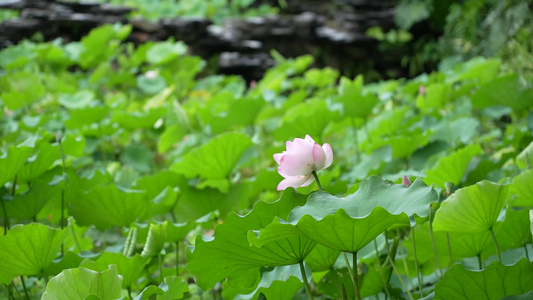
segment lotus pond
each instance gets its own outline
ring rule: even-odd
[[[533,181],[533,78],[500,71],[501,60],[477,58],[461,63],[443,60],[438,71],[413,78],[366,83],[363,77],[345,78],[332,68],[314,69],[311,55],[288,60],[275,52],[271,53],[278,63],[260,81],[249,84],[237,76],[210,75],[202,58],[187,55],[187,46],[180,42],[147,43],[137,47],[123,42],[132,28],[110,24],[94,30],[80,42],[22,43],[0,51],[0,128],[1,134],[0,187],[0,299],[473,299],[531,299],[533,295],[532,235]],[[293,163],[293,146],[308,135],[314,140]],[[296,181],[290,177],[307,175],[312,180]],[[294,181],[280,185],[284,177]],[[309,168],[297,164],[310,162]]]

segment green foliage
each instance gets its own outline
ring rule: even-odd
[[[309,69],[314,60],[310,55],[288,60],[273,52],[277,64],[251,88],[238,76],[206,76],[202,71],[205,61],[188,55],[182,42],[147,43],[136,48],[123,41],[131,28],[111,24],[91,32],[82,42],[23,43],[0,51],[1,116],[0,121],[0,228],[5,234],[0,237],[0,299],[24,293],[24,283],[30,298],[69,299],[75,298],[192,299],[216,297],[252,299],[267,298],[277,299],[301,297],[308,282],[311,294],[331,298],[370,296],[397,298],[423,297],[435,292],[435,297],[450,298],[449,289],[460,290],[466,279],[456,283],[452,278],[474,278],[484,273],[494,284],[475,292],[497,289],[493,295],[507,296],[507,279],[497,282],[495,278],[518,278],[517,269],[529,270],[521,259],[531,252],[531,160],[532,154],[530,88],[527,76],[502,72],[504,60],[476,58],[465,63],[442,62],[440,71],[415,78],[364,84],[364,77],[346,78],[331,69]],[[316,183],[280,194],[274,189],[281,179],[271,155],[284,151],[286,141],[309,134],[318,142],[331,144],[335,156],[332,166],[317,173],[324,190],[318,192]],[[525,284],[514,295],[531,293]],[[508,266],[489,263],[498,257]],[[355,269],[357,273],[357,288],[352,281]]]
[[[5,235],[0,237],[0,265],[3,271],[0,276],[0,283],[9,283],[14,277],[25,275],[40,275],[56,256],[59,249],[66,235],[66,230],[59,230],[37,223],[15,226]]]
[[[447,299],[451,298],[458,299],[500,299],[505,296],[524,294],[533,290],[533,265],[525,259],[512,266],[505,266],[500,263],[494,262],[481,272],[475,272],[467,270],[460,265],[453,266],[446,274],[442,281],[436,284],[434,299]]]
[[[122,278],[117,272],[115,265],[111,265],[107,270],[101,272],[97,272],[82,268],[77,268],[65,270],[55,277],[48,283],[46,291],[43,295],[42,299],[56,299],[60,300],[67,299],[90,299],[90,298],[106,300],[116,299],[121,296],[121,287]]]

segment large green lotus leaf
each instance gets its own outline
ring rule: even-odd
[[[494,227],[495,236],[501,252],[506,250],[521,247],[529,243],[531,243],[532,237],[530,229],[531,223],[529,219],[529,210],[525,209],[521,210],[507,209],[505,218],[502,222],[497,222]],[[496,253],[492,240],[491,239],[490,247],[483,254],[483,258],[488,258]]]
[[[11,228],[5,236],[0,236],[0,268],[3,272],[0,272],[0,283],[7,283],[17,276],[26,275],[40,275],[46,267],[51,264],[53,259],[57,256],[59,248],[67,233],[68,228],[64,230],[54,229],[38,223],[32,223],[27,225],[17,225]]]
[[[319,293],[327,295],[329,298],[338,299],[342,298],[342,292],[344,288],[346,291],[346,295],[353,295],[353,286],[349,272],[347,267],[333,269],[324,276],[317,284],[317,289]],[[362,299],[377,294],[383,291],[382,276],[386,281],[392,271],[391,267],[387,267],[381,266],[381,274],[377,265],[378,264],[370,264],[365,273],[359,275],[359,280],[360,282],[359,289]]]
[[[470,145],[458,150],[447,156],[440,158],[432,170],[426,170],[427,178],[425,179],[426,183],[435,185],[441,187],[445,187],[445,182],[451,182],[456,185],[461,182],[468,165],[474,156],[482,153],[481,147],[477,144],[472,144]]]
[[[185,293],[189,291],[188,284],[185,278],[174,276],[169,276],[164,278],[164,281],[158,287],[151,285],[145,288],[134,300],[146,300],[150,299],[163,300],[167,300],[182,299]],[[156,297],[154,298],[154,294]]]
[[[252,293],[245,295],[237,295],[234,299],[242,299],[246,300],[251,299],[258,299],[262,293],[266,299],[278,299],[282,300],[285,299],[287,300],[294,299],[295,293],[303,287],[302,277],[299,265],[295,264],[296,265],[280,266],[276,267],[271,271],[262,273],[261,280],[256,288]],[[307,272],[308,280],[311,280],[310,271],[308,268]]]
[[[112,25],[108,24],[92,29],[89,34],[82,38],[81,44],[77,44],[80,52],[76,59],[83,69],[93,68],[115,56],[115,53],[120,44],[119,41],[123,40],[128,36],[131,31],[132,27],[131,25],[122,25],[117,23]],[[107,75],[113,75],[113,73]],[[73,45],[74,43],[68,44]]]
[[[109,107],[105,106],[96,106],[92,107],[87,107],[80,109],[69,110],[70,118],[64,122],[67,127],[71,129],[76,128],[80,128],[84,126],[99,122],[108,116],[109,111]]]
[[[499,300],[528,300],[533,298],[533,291],[531,291],[524,294],[520,295],[518,295],[507,296]]]
[[[469,170],[466,181],[464,183],[465,186],[487,179],[490,173],[501,168],[504,164],[517,154],[513,152],[507,152],[497,156],[497,158],[488,157],[484,157],[480,159],[479,163],[476,164],[475,168]]]
[[[464,233],[453,232],[449,233],[452,252],[453,259],[458,259],[466,257],[474,257],[479,255],[485,251],[494,244],[490,232],[485,231],[483,232],[470,233],[462,234]],[[443,260],[447,263],[449,254],[448,250],[440,255],[442,264]],[[435,234],[439,233],[441,234],[444,232],[440,232],[436,231]]]
[[[157,147],[159,153],[163,153],[167,151],[173,147],[187,135],[188,131],[186,127],[179,125],[167,125],[163,133],[159,137]]]
[[[225,217],[230,211],[234,211],[239,202],[240,194],[239,190],[246,187],[239,185],[234,185],[229,188],[229,192],[226,194],[222,193],[219,189],[209,188],[200,189],[183,185],[185,186],[180,187],[181,195],[173,211],[177,221],[180,222],[193,221],[214,211],[218,211],[221,217]]]
[[[169,221],[165,221],[164,224],[166,224],[166,234],[165,241],[168,243],[174,243],[183,240],[188,234],[191,230],[195,228],[197,224],[196,222],[174,223],[173,223]]]
[[[432,246],[429,229],[429,221],[424,223],[415,225],[407,238],[403,240],[403,246],[407,249],[408,259],[414,261],[414,255],[412,239],[413,231],[414,229],[415,236],[417,255],[417,260],[420,264],[424,264],[432,260],[436,265],[435,257],[435,253]],[[448,248],[446,240],[446,233],[442,232],[433,232],[435,247],[439,257],[448,257]]]
[[[59,185],[54,186],[43,180],[38,179],[33,182],[30,189],[22,194],[18,194],[10,201],[6,201],[5,205],[9,215],[12,218],[27,220],[31,220],[35,219],[37,215],[49,201],[56,201],[60,199],[61,195],[61,189]],[[0,211],[2,211],[2,207],[0,207]]]
[[[0,173],[0,186],[4,186],[8,181],[13,181],[16,175],[19,170],[24,164],[30,155],[35,142],[35,138],[30,138],[22,143],[16,146],[12,146],[7,149],[7,151],[0,156],[0,170],[2,170]]]
[[[66,199],[69,201],[69,214],[74,217],[79,225],[84,226],[94,225],[101,230],[109,228],[114,225],[121,226],[130,226],[131,223],[137,220],[141,220],[146,217],[146,213],[150,204],[145,192],[136,190],[127,190],[119,189],[113,184],[105,186],[97,186],[86,192],[81,191],[74,197]]]
[[[494,226],[503,207],[505,206],[508,186],[487,181],[483,181],[473,185],[458,190],[442,203],[440,209],[436,212],[433,227],[435,231],[445,231],[452,232],[473,233],[487,231]]]
[[[255,119],[264,105],[265,103],[263,99],[243,98],[232,101],[229,110],[221,116],[217,115],[213,117],[209,123],[211,127],[211,131],[215,134],[230,130],[234,128],[252,125]]]
[[[225,133],[217,136],[204,145],[198,148],[192,150],[183,157],[180,161],[175,163],[171,166],[171,170],[184,175],[189,178],[197,176],[203,179],[227,179],[237,164],[243,154],[252,144],[250,137],[241,133]]]
[[[416,102],[416,106],[422,110],[427,111],[433,109],[439,109],[443,108],[446,103],[448,102],[451,97],[451,86],[443,83],[435,83],[425,87],[426,95],[422,95],[417,98]]]
[[[123,277],[122,286],[124,288],[128,288],[139,279],[144,271],[145,266],[149,263],[150,259],[141,256],[137,254],[133,256],[129,257],[124,256],[122,253],[104,252],[94,261],[86,259],[80,263],[79,267],[85,268],[99,272],[105,271],[109,265],[116,265],[117,273]]]
[[[0,93],[4,106],[11,110],[16,110],[22,107],[28,108],[29,105],[41,99],[45,93],[45,87],[41,82],[41,78],[36,73],[22,72],[18,72],[4,77],[0,81],[0,89],[3,91]]]
[[[136,171],[143,173],[151,172],[152,168],[154,164],[154,155],[148,147],[141,144],[131,144],[126,146],[120,156],[120,161],[125,165],[132,167]]]
[[[349,173],[344,174],[343,179],[353,182],[356,182],[364,179],[370,174],[378,174],[380,169],[388,163],[392,161],[392,151],[391,147],[387,146],[373,151],[370,155],[365,154],[361,155],[359,164],[355,165]]]
[[[306,265],[310,267],[314,272],[330,270],[334,265],[338,257],[339,257],[340,251],[329,248],[318,243],[313,250],[309,254],[305,259]]]
[[[163,117],[166,112],[165,108],[159,107],[161,108],[156,108],[150,109],[146,111],[136,111],[132,112],[116,111],[113,114],[112,120],[119,123],[123,127],[126,129],[132,130],[140,128],[149,128],[154,126],[155,122],[159,119]]]
[[[278,201],[269,204],[261,201],[256,204],[251,212],[244,216],[240,216],[235,213],[230,213],[224,223],[216,227],[214,237],[197,237],[194,249],[187,252],[188,270],[196,279],[197,284],[204,290],[211,288],[218,282],[227,278],[230,285],[244,288],[253,287],[258,282],[260,266],[279,266],[295,264],[306,257],[313,248],[315,243],[303,237],[293,236],[259,248],[250,245],[247,238],[248,231],[261,229],[271,223],[275,216],[286,219],[290,211],[297,205],[301,205],[305,202],[306,196],[297,193],[292,189],[287,189]]]
[[[181,190],[179,187],[187,184],[187,180],[184,176],[171,171],[163,171],[154,175],[141,177],[135,184],[135,188],[147,191],[147,197],[153,201],[153,203],[150,207],[151,215],[169,213],[179,200]]]
[[[324,295],[327,295],[326,299],[342,299],[343,295],[343,289],[347,290],[346,291],[346,295],[354,295],[353,288],[353,284],[351,280],[351,276],[347,268],[346,267],[338,269],[333,269],[330,271],[317,282],[317,292]]]
[[[506,266],[496,261],[492,263],[482,271],[472,271],[465,269],[462,265],[456,264],[446,272],[443,279],[436,283],[434,299],[500,299],[505,296],[514,295],[520,295],[533,290],[533,264],[524,258],[517,263],[510,266]]]
[[[478,81],[481,85],[497,76],[499,68],[501,64],[501,59],[497,58],[486,59],[481,57],[476,57],[464,63],[460,64],[455,72],[446,78],[449,82],[460,80],[470,79]]]
[[[477,133],[480,124],[478,120],[474,118],[469,118],[465,117],[451,121],[444,120],[440,122],[437,126],[433,135],[429,139],[431,142],[436,141],[442,141],[446,142],[450,145],[454,146],[459,143],[468,144]]]
[[[356,252],[361,249],[389,227],[395,224],[415,225],[415,216],[422,217],[428,216],[429,204],[438,200],[438,196],[434,189],[425,185],[422,180],[418,179],[408,188],[400,184],[393,184],[376,176],[372,176],[362,182],[358,191],[344,198],[339,198],[324,192],[318,192],[311,195],[304,206],[295,208],[289,216],[289,223],[275,219],[273,223],[259,232],[259,236],[249,233],[250,243],[257,246],[262,246],[290,236],[297,235],[304,236],[332,249],[348,252]]]
[[[35,155],[31,156],[26,163],[17,173],[17,180],[20,182],[26,182],[33,181],[49,169],[57,161],[62,159],[61,152],[62,150],[66,160],[70,156],[78,157],[82,155],[85,144],[83,136],[67,135],[61,139],[61,148],[58,142],[50,143],[46,141],[46,136],[36,143],[36,150]]]
[[[346,116],[361,118],[365,119],[372,111],[373,107],[380,101],[372,94],[362,95],[363,78],[360,74],[352,81],[344,77],[341,78],[339,86],[339,96],[333,101],[343,103],[343,115]]]
[[[515,207],[533,207],[533,170],[527,170],[513,178],[511,185],[510,183],[509,195],[515,195],[516,198],[512,199],[510,203]]]
[[[523,151],[518,154],[515,160],[517,165],[521,168],[524,169],[529,168],[530,170],[533,166],[533,142],[531,142]]]
[[[518,111],[525,110],[533,106],[533,88],[531,88],[531,79],[527,77],[526,82],[517,74],[512,74],[494,79],[481,86],[472,96],[472,102],[475,108],[483,108],[496,105],[501,105],[506,106]]]
[[[169,41],[154,44],[146,53],[146,60],[150,63],[154,65],[161,65],[169,62],[186,53],[187,52],[187,48],[186,44],[181,41],[175,42]]]
[[[389,278],[392,268],[390,267],[385,267],[383,266],[379,267],[375,264],[370,266],[369,266],[368,270],[361,278],[362,281],[360,291],[361,297],[367,297],[378,294],[384,290],[382,278]]]
[[[82,90],[72,94],[59,94],[58,98],[58,102],[62,105],[69,109],[82,109],[91,105],[95,99],[95,95],[93,91],[89,90]]]
[[[44,300],[83,300],[92,295],[98,296],[100,300],[113,300],[121,297],[122,276],[118,275],[116,265],[110,265],[106,271],[98,272],[83,268],[77,268],[65,270],[50,280],[47,285],[46,289],[41,299]]]
[[[300,236],[305,237],[325,246],[339,251],[352,252],[356,252],[361,249],[389,227],[395,224],[402,223],[409,224],[409,218],[405,215],[393,215],[387,212],[384,208],[376,207],[370,214],[364,217],[354,218],[341,209],[332,215],[327,215],[318,220],[309,215],[303,215],[295,225],[275,220],[265,229],[260,231],[259,235],[249,234],[249,239],[251,244],[259,247],[275,243],[280,239],[284,239],[294,236]]]
[[[359,132],[360,136],[357,140],[364,141],[370,144],[373,137],[382,136],[390,136],[397,132],[399,128],[404,128],[404,125],[407,119],[409,119],[410,113],[409,108],[404,106],[405,107],[397,107],[393,109],[389,110],[385,110],[375,117],[370,119],[366,125],[364,125],[368,127],[370,138],[369,139],[367,129],[361,129]],[[361,143],[361,147],[364,148],[364,143]]]
[[[66,251],[62,257],[58,259],[56,259],[44,270],[43,275],[48,276],[54,276],[60,274],[64,270],[78,267],[84,259],[88,258],[87,253],[91,259],[98,256],[98,254],[94,254],[87,252],[83,254],[83,256],[72,251]]]
[[[392,149],[392,153],[394,158],[402,158],[407,157],[420,148],[427,145],[429,137],[428,132],[423,132],[416,130],[416,131],[405,133],[405,135],[394,136],[389,138],[375,139],[372,140],[371,149],[375,149],[375,147],[380,147],[390,145]]]
[[[292,107],[286,111],[283,117],[281,126],[275,130],[274,134],[275,140],[287,140],[292,139],[295,137],[302,137],[308,134],[313,137],[320,137],[324,129],[331,121],[337,118],[338,113],[334,112],[328,107],[327,102],[322,99],[317,99],[300,103]]]

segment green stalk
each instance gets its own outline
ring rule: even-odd
[[[440,279],[442,279],[444,274],[436,248],[436,247],[433,234],[432,219],[432,208],[430,204],[429,211],[429,232],[433,250],[434,252],[438,267],[440,274]]]
[[[358,141],[357,131],[355,127],[354,119],[352,118],[350,118],[351,123],[354,135],[354,146],[356,161],[357,163],[359,160]]]
[[[56,133],[56,141],[58,142],[59,146],[62,163],[63,175],[65,178],[65,180],[68,187],[68,178],[66,175],[66,168],[64,151],[63,151],[61,139],[59,133]],[[64,219],[65,199],[65,191],[66,190],[62,189],[61,198],[61,213],[60,226],[63,231],[64,225]],[[62,243],[61,246],[61,256],[65,255],[64,254],[64,243]]]
[[[374,239],[374,244],[376,256],[377,265],[380,276],[384,289],[385,292],[388,298],[392,299],[392,298],[388,290],[387,283],[383,275],[381,267],[381,263],[379,257],[379,252],[378,248],[377,241],[378,240]]]
[[[12,292],[12,283],[8,283],[10,284],[5,284],[6,287],[8,291],[8,300],[10,300],[14,298]]]
[[[29,300],[30,299],[28,291],[26,286],[25,283],[23,276],[20,276],[20,277],[22,284],[25,294],[27,300]]]
[[[415,265],[415,272],[417,273],[417,277],[419,289],[419,293],[421,298],[424,297],[422,291],[422,280],[421,275],[419,271],[419,268],[417,258],[416,244],[415,235],[415,231],[413,227],[412,232],[412,238],[413,250]]]
[[[361,300],[362,299],[359,291],[358,272],[357,265],[357,252],[355,252],[351,255],[353,255],[352,265],[354,282],[355,283],[354,287],[355,291],[354,290],[355,296],[355,297],[357,300]]]
[[[175,245],[176,249],[176,265],[175,263],[176,271],[176,276],[179,276],[179,241],[180,240],[176,241]]]
[[[73,225],[71,228],[73,239],[77,248],[80,253],[82,252],[82,250],[81,245],[80,245],[75,232],[74,227]]]
[[[62,231],[64,228],[64,192],[66,190],[62,189],[61,198],[61,212],[60,227]],[[64,253],[64,243],[62,243],[61,246],[61,257],[63,257]]]
[[[9,230],[10,226],[9,219],[6,208],[4,201],[6,200],[0,199],[0,202],[2,206],[4,217],[4,235],[6,235],[8,230]]]
[[[386,238],[387,234],[387,230],[385,230],[385,239],[388,258],[390,258],[390,262],[394,263],[396,255],[396,253],[398,249],[399,242],[399,238],[398,237],[394,239],[394,242],[391,249],[389,246],[388,239]],[[392,271],[390,274],[389,272],[389,277],[387,280],[387,282],[389,282],[392,275]]]
[[[525,255],[528,261],[529,259],[530,261],[527,247],[527,244],[525,244],[524,247],[525,251]]]
[[[300,260],[299,263],[301,273],[305,289],[307,293],[309,299],[312,300],[314,299],[313,296],[310,286],[308,282],[306,273],[305,268],[303,264],[303,260]]]
[[[483,268],[482,260],[480,254],[477,255],[479,270],[482,270]]]
[[[449,254],[450,261],[449,266],[451,267],[453,264],[453,257],[452,252],[450,239],[448,231],[446,234],[447,238],[447,242]]]
[[[499,246],[494,233],[492,227],[488,229],[490,230],[491,235],[496,249],[498,255],[498,259],[501,264],[502,262],[501,255],[500,251]]]
[[[318,177],[316,171],[312,171],[312,173],[314,177],[316,182],[320,192],[321,191],[323,190],[323,189],[320,182]]]
[[[406,254],[404,253],[403,246],[402,246],[400,247],[399,248],[400,254],[402,258],[402,262],[408,279],[410,284],[414,291],[414,286],[415,286],[412,280],[409,270],[406,257]]]
[[[161,284],[163,281],[163,276],[162,259],[162,255],[160,252],[158,255],[159,270],[160,274],[159,275]]]
[[[342,252],[348,271],[349,272],[353,287],[354,287],[354,296],[355,294],[355,289],[357,285],[357,284],[355,281],[355,276],[352,267],[349,262],[348,258],[346,254],[346,252]]]
[[[392,266],[392,267],[398,278],[399,279],[402,286],[408,295],[408,296],[410,300],[414,300],[414,299],[406,285],[401,276],[398,270],[393,261],[391,261],[391,257],[389,256],[387,259],[389,260]]]
[[[10,223],[9,218],[4,201],[6,201],[2,199],[0,201],[2,204],[2,206],[4,214],[4,235],[6,235],[8,230],[10,229]],[[14,197],[16,190],[17,178],[16,174],[15,176],[11,192],[11,195]]]

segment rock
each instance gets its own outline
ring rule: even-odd
[[[189,45],[191,54],[199,55],[206,59],[219,55],[219,65],[221,72],[229,74],[233,72],[256,79],[260,78],[263,72],[274,63],[268,53],[274,48],[287,58],[310,53],[325,53],[328,55],[317,55],[315,60],[318,66],[329,65],[343,70],[352,65],[364,64],[374,60],[386,60],[377,48],[377,42],[364,34],[370,26],[380,26],[386,31],[394,26],[394,7],[398,0],[338,0],[334,2],[319,0],[286,0],[287,6],[283,14],[271,16],[230,19],[225,20],[222,25],[215,25],[207,18],[193,17],[165,18],[155,22],[135,18],[129,21],[127,15],[135,9],[129,7],[108,5],[97,2],[76,2],[56,0],[10,0],[0,3],[0,7],[20,10],[20,18],[3,22],[0,26],[0,47],[15,43],[40,31],[48,41],[60,36],[68,40],[78,40],[91,29],[106,23],[130,23],[133,28],[127,40],[138,44],[150,41],[162,41],[170,38],[183,41]],[[274,6],[280,5],[277,0],[256,1],[255,5],[266,2]],[[402,54],[391,54],[392,60],[400,63]],[[391,58],[387,56],[387,64]]]

